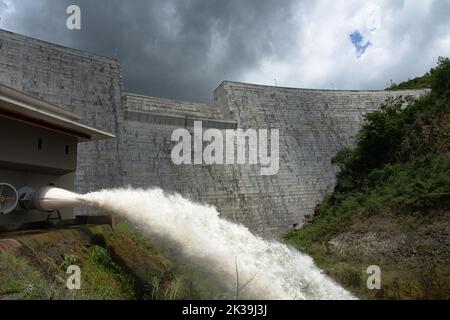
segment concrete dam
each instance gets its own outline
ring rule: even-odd
[[[387,98],[398,96],[420,96],[423,90],[391,91],[345,91],[284,88],[223,81],[214,92],[212,104],[181,101],[140,95],[124,91],[122,80],[122,66],[117,60],[64,47],[5,31],[0,30],[0,83],[80,116],[83,124],[114,134],[116,138],[79,144],[74,191],[81,193],[108,188],[117,188],[130,185],[135,188],[158,187],[166,191],[176,192],[186,197],[215,206],[222,215],[233,221],[241,223],[257,233],[275,236],[302,225],[314,214],[314,208],[334,186],[336,170],[331,164],[331,158],[340,148],[354,145],[356,131],[361,127],[364,114],[378,109]],[[231,129],[279,129],[279,169],[275,175],[261,175],[259,164],[208,164],[177,165],[172,162],[171,151],[176,143],[171,140],[172,131],[182,127],[193,133],[195,121],[201,121],[204,129],[213,128],[225,131]],[[74,215],[95,213],[93,209],[77,208]]]

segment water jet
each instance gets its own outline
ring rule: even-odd
[[[36,192],[32,188],[24,187],[18,190],[19,198],[18,200],[19,206],[18,210],[37,210],[45,212],[50,212],[58,210],[84,202],[83,198],[78,194],[64,189],[53,187],[44,187]]]

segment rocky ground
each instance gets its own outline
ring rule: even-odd
[[[338,282],[362,299],[450,299],[450,212],[435,213],[427,219],[411,216],[387,216],[379,215],[362,219],[356,218],[348,230],[337,235],[327,242],[320,244],[316,243],[303,250],[313,257],[317,265]],[[381,290],[369,290],[366,283],[368,278],[367,267],[375,264],[381,268]]]
[[[342,257],[352,258],[359,257],[363,257],[375,259],[405,259],[421,257],[430,257],[447,261],[450,261],[450,211],[439,215],[427,224],[418,225],[416,219],[411,217],[406,216],[395,219],[391,217],[376,216],[367,218],[352,225],[349,231],[340,234],[332,239],[329,243],[330,250]]]

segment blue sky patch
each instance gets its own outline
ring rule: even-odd
[[[363,54],[364,54],[368,47],[372,45],[370,41],[366,41],[364,44],[364,39],[361,33],[357,30],[356,29],[353,33],[349,34],[349,36],[352,42],[355,47],[357,52],[357,56],[359,57]]]

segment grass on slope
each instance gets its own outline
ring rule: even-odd
[[[114,230],[107,226],[88,226],[79,228],[55,230],[39,233],[25,233],[21,235],[15,235],[14,239],[20,242],[21,247],[0,252],[0,299],[184,299],[213,298],[219,291],[218,287],[205,280],[202,271],[190,266],[182,266],[161,252],[141,233],[127,224],[119,223]],[[78,265],[81,270],[81,290],[68,290],[65,285],[67,277],[66,270],[69,265]]]

